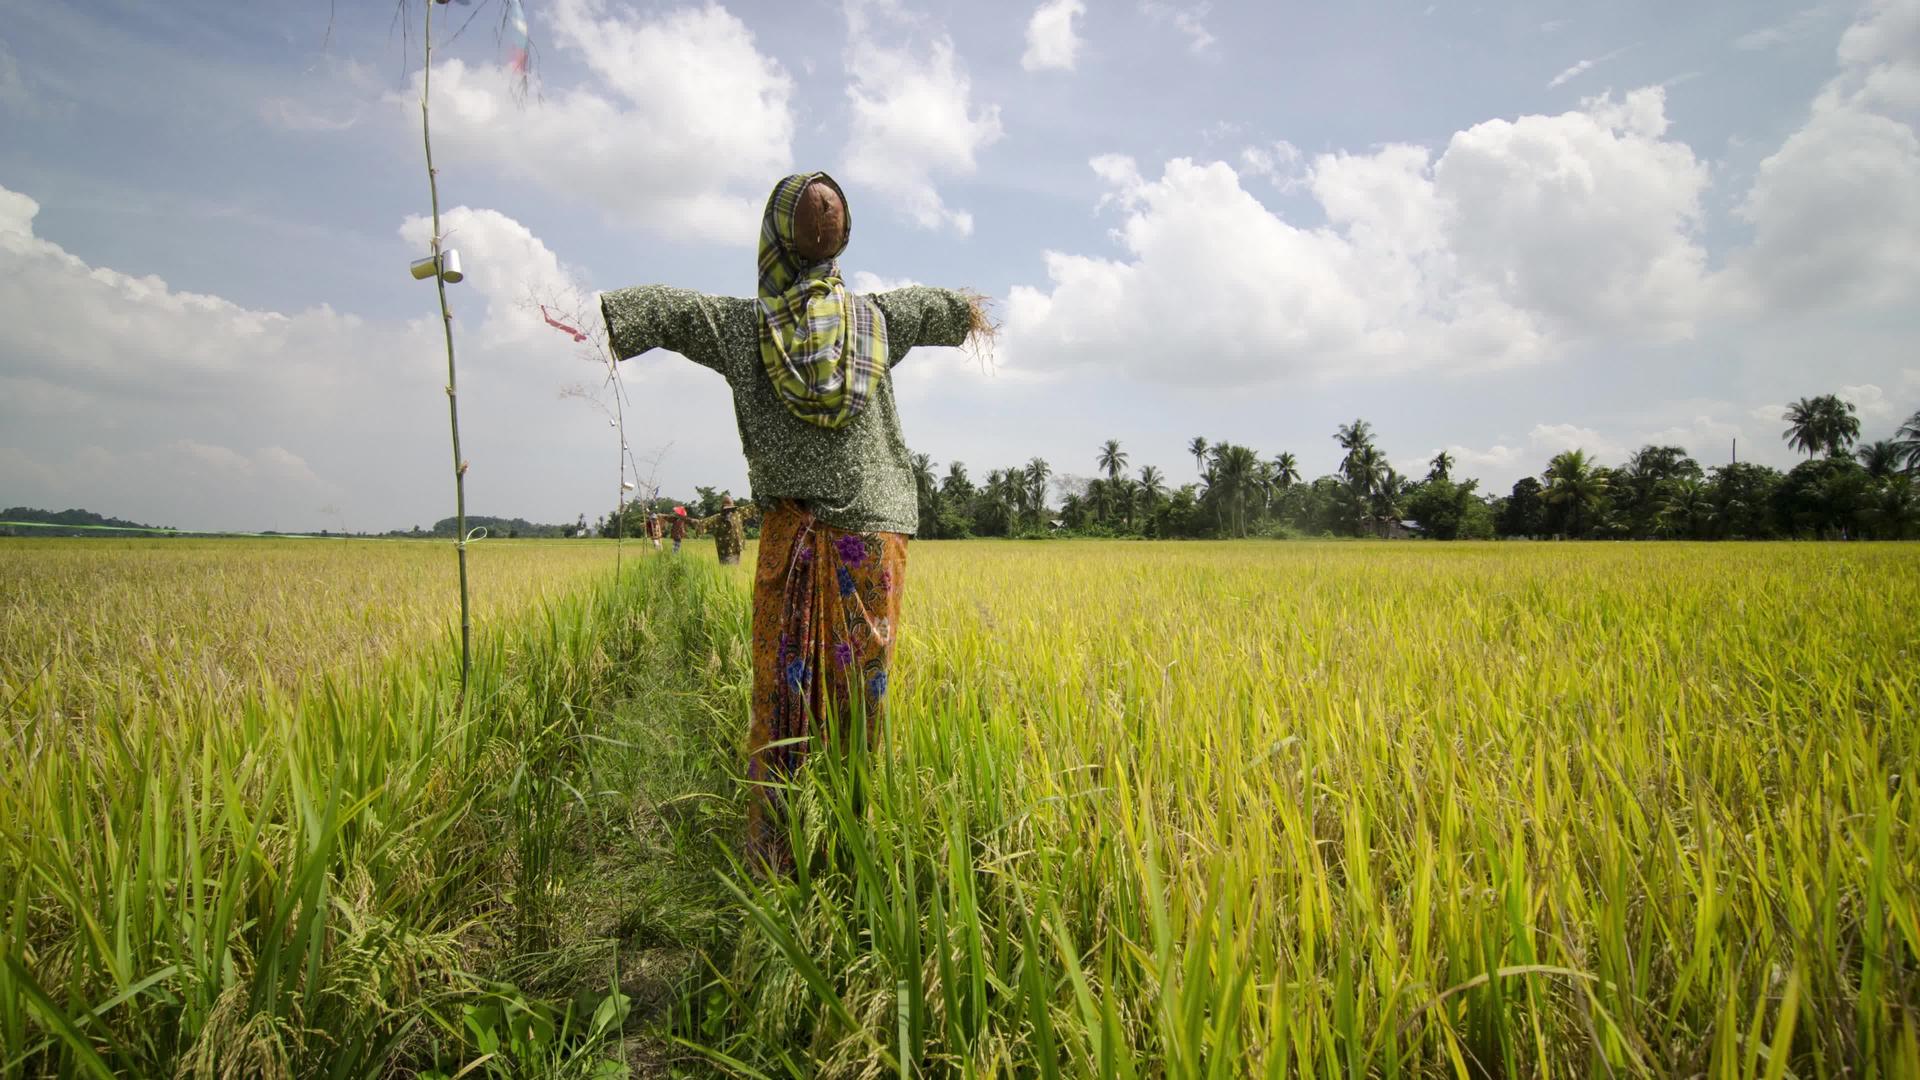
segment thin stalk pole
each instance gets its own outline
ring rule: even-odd
[[[614,518],[612,522],[612,578],[620,578],[620,546],[626,542],[626,409],[620,400],[620,369],[614,366],[621,362],[610,358],[607,372],[612,378],[612,422],[620,434],[620,502],[614,504]],[[609,355],[613,351],[609,345]]]
[[[461,455],[457,400],[457,381],[451,311],[447,301],[444,277],[441,273],[441,231],[436,172],[433,163],[430,134],[429,108],[432,44],[432,12],[437,0],[425,0],[425,61],[423,67],[421,106],[423,143],[432,208],[431,253],[434,259],[436,288],[442,317],[447,357],[447,380],[445,391],[448,399],[456,500],[456,547],[459,571],[461,614],[461,664],[460,675],[461,697],[464,702],[471,667],[471,623],[467,558],[467,529],[464,508],[464,476],[466,465]]]

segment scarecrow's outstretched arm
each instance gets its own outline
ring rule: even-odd
[[[899,363],[910,349],[917,346],[959,346],[965,341],[972,325],[973,314],[972,303],[966,295],[952,290],[922,286],[908,287],[870,295],[886,318],[889,349],[889,366]]]
[[[752,300],[709,296],[689,290],[657,285],[650,285],[604,292],[600,304],[614,351],[623,360],[655,348],[665,348],[726,375],[729,367],[721,327],[742,314],[734,308],[754,305]]]

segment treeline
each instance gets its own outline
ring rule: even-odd
[[[484,527],[489,538],[517,539],[548,538],[569,538],[588,535],[584,514],[576,522],[555,524],[534,523],[522,518],[479,515],[467,515],[466,521],[469,531]],[[394,537],[453,538],[457,535],[458,524],[455,516],[437,520],[429,531],[416,525],[411,530],[393,532],[385,535]]]
[[[166,526],[151,526],[127,520],[104,516],[84,509],[69,509],[61,511],[49,511],[26,507],[10,507],[0,512],[0,521],[37,523],[31,527],[0,526],[0,535],[43,536],[113,536],[112,530],[162,531],[171,528]]]
[[[921,537],[1081,535],[1180,538],[1271,536],[1422,536],[1438,539],[1542,538],[1625,539],[1911,538],[1920,532],[1916,471],[1920,469],[1920,411],[1913,414],[1892,438],[1862,445],[1856,407],[1834,395],[1802,399],[1788,408],[1783,439],[1809,457],[1788,472],[1749,462],[1703,468],[1683,447],[1646,445],[1617,466],[1606,466],[1578,448],[1554,456],[1540,475],[1521,478],[1505,496],[1480,490],[1478,480],[1454,476],[1455,459],[1444,451],[1431,459],[1424,477],[1408,477],[1387,463],[1366,420],[1341,425],[1333,437],[1344,453],[1336,472],[1306,482],[1292,452],[1266,457],[1248,446],[1196,437],[1189,446],[1200,481],[1174,487],[1154,464],[1130,471],[1130,457],[1116,439],[1101,445],[1093,460],[1098,473],[1090,478],[1058,474],[1044,458],[990,472],[978,483],[958,460],[941,474],[928,454],[914,456]]]
[[[683,506],[691,518],[703,518],[719,513],[723,499],[731,497],[730,489],[696,486],[697,498],[689,500],[660,496],[637,498],[626,503],[623,509],[603,515],[593,526],[593,531],[605,539],[617,536],[633,537],[644,535],[645,520],[650,513],[670,514],[675,506]],[[749,533],[757,536],[757,518],[749,518],[747,524]]]

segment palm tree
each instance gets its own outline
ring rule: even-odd
[[[1443,449],[1431,459],[1428,480],[1448,481],[1450,477],[1450,470],[1456,459],[1450,453]]]
[[[962,461],[956,460],[950,464],[948,472],[942,482],[943,494],[952,495],[956,491],[971,492],[972,486],[966,467]]]
[[[1007,533],[1013,533],[1014,516],[1021,501],[1024,490],[1015,469],[998,469],[990,472],[984,492],[991,520],[1004,525]]]
[[[1804,451],[1810,457],[1823,450],[1831,457],[1843,456],[1858,439],[1860,428],[1854,405],[1830,394],[1809,399],[1804,397],[1787,406],[1785,418],[1789,425],[1782,435],[1792,448]]]
[[[1362,447],[1371,445],[1373,433],[1370,424],[1362,419],[1357,419],[1350,424],[1340,425],[1335,437],[1338,444],[1350,454]]]
[[[1680,476],[1663,483],[1664,501],[1655,518],[1656,527],[1660,535],[1669,538],[1698,538],[1704,536],[1706,526],[1714,517],[1714,508],[1706,482],[1696,477]]]
[[[1407,487],[1405,477],[1389,466],[1381,474],[1371,500],[1371,507],[1374,520],[1378,523],[1381,533],[1385,534],[1390,530],[1391,524],[1399,521],[1403,515]]]
[[[1373,500],[1388,469],[1377,449],[1369,444],[1361,443],[1349,452],[1340,469],[1345,478],[1348,500],[1354,512],[1356,524],[1361,528],[1371,532],[1376,521]]]
[[[1139,490],[1151,501],[1156,502],[1164,494],[1165,488],[1164,477],[1157,467],[1149,465],[1141,468],[1139,475]]]
[[[1883,439],[1860,447],[1854,453],[1869,475],[1878,480],[1890,479],[1900,471],[1903,449],[1897,441]]]
[[[1225,512],[1225,522],[1234,535],[1244,537],[1246,533],[1245,511],[1247,499],[1252,492],[1256,471],[1260,463],[1256,454],[1250,448],[1233,444],[1220,444],[1215,447],[1214,481]]]
[[[1582,536],[1590,526],[1590,516],[1603,505],[1608,489],[1607,479],[1582,449],[1563,451],[1552,459],[1545,474],[1546,484],[1542,495],[1547,504],[1567,507],[1568,534]]]
[[[1120,474],[1126,466],[1128,458],[1125,452],[1121,450],[1119,440],[1109,439],[1102,445],[1097,458],[1097,466],[1107,472],[1108,480],[1117,480]]]
[[[1897,444],[1900,448],[1907,471],[1920,471],[1920,410],[1916,410],[1902,425],[1896,433]]]
[[[930,536],[934,535],[937,518],[938,488],[931,456],[926,453],[914,453],[911,458],[911,467],[916,489],[920,529],[923,535]]]
[[[1196,436],[1190,441],[1188,452],[1194,457],[1196,464],[1196,473],[1204,470],[1203,460],[1209,445],[1204,437]],[[1916,414],[1919,418],[1920,414]]]
[[[1283,492],[1301,480],[1296,457],[1292,452],[1282,452],[1275,457],[1272,463],[1274,481]]]
[[[1046,482],[1051,473],[1048,463],[1037,455],[1026,464],[1024,471],[1024,476],[1029,504],[1033,511],[1036,526],[1045,513],[1045,494]]]

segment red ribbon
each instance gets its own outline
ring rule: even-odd
[[[566,333],[570,334],[576,343],[587,341],[587,335],[573,327],[552,317],[544,306],[540,305],[542,315],[547,324]]]

